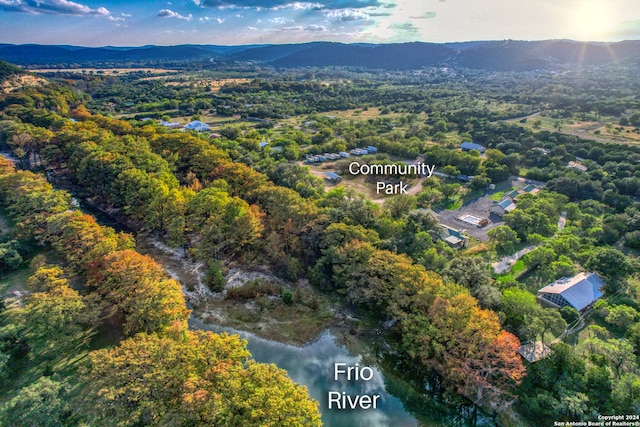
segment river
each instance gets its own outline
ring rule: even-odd
[[[377,367],[371,366],[373,374],[371,380],[334,381],[334,363],[344,363],[348,366],[365,366],[362,355],[356,354],[337,342],[336,338],[328,330],[322,333],[316,340],[301,347],[294,346],[261,338],[250,333],[204,322],[192,316],[189,321],[190,328],[196,329],[237,334],[247,340],[247,346],[256,362],[272,363],[287,371],[292,380],[307,387],[311,397],[318,401],[324,425],[328,427],[412,427],[420,425],[432,427],[447,426],[496,426],[491,420],[480,415],[473,421],[463,419],[457,416],[458,407],[448,406],[432,400],[427,406],[436,408],[432,412],[428,410],[421,410],[421,423],[405,409],[401,400],[387,391],[384,374]],[[328,392],[344,392],[350,395],[379,395],[378,408],[352,410],[348,409],[328,409]],[[132,232],[129,228],[117,221],[109,214],[84,201],[79,201],[82,210],[94,216],[100,224],[112,227],[119,231]],[[153,246],[149,236],[137,235],[136,240],[149,240],[144,243],[148,246]]]
[[[417,426],[417,420],[405,410],[401,401],[386,391],[383,374],[376,367],[371,367],[373,374],[371,380],[334,381],[334,363],[344,363],[351,367],[358,363],[360,367],[364,367],[361,355],[354,355],[344,347],[336,343],[336,339],[329,331],[325,331],[314,341],[302,347],[298,347],[264,339],[243,331],[239,331],[208,324],[192,317],[189,322],[191,328],[238,334],[247,340],[249,349],[256,361],[274,364],[287,371],[291,379],[300,384],[307,386],[311,397],[319,402],[324,425],[330,427],[410,427]],[[378,409],[365,409],[351,410],[329,409],[327,395],[331,392],[346,392],[350,395],[379,395]]]

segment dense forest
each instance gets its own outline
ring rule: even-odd
[[[181,287],[155,261],[136,252],[133,237],[102,226],[75,207],[65,187],[139,232],[150,233],[206,268],[206,285],[213,294],[224,290],[229,265],[269,270],[289,284],[281,289],[265,283],[246,285],[225,295],[242,302],[267,296],[311,310],[319,310],[316,293],[334,298],[335,304],[363,316],[384,335],[386,355],[407,369],[415,390],[432,390],[444,400],[472,401],[502,425],[526,425],[541,416],[562,420],[590,419],[596,414],[640,413],[640,289],[637,254],[640,247],[640,149],[637,144],[640,121],[637,78],[624,67],[614,65],[554,73],[490,72],[428,68],[415,72],[385,72],[314,68],[292,69],[283,74],[265,66],[248,79],[235,79],[215,88],[209,83],[221,76],[205,70],[158,80],[143,73],[116,75],[49,73],[49,82],[0,94],[0,143],[15,155],[16,167],[3,160],[0,172],[0,208],[10,230],[0,235],[0,277],[30,270],[16,300],[5,297],[0,318],[0,376],[9,386],[0,393],[1,417],[8,425],[37,424],[50,417],[62,425],[99,425],[108,419],[120,425],[315,425],[321,422],[316,404],[278,368],[253,362],[238,338],[186,330],[188,313]],[[386,198],[382,204],[347,186],[330,187],[302,161],[310,154],[345,151],[373,145],[379,151],[358,161],[380,165],[422,158],[443,173],[423,180],[416,194]],[[458,209],[514,176],[544,184],[539,193],[518,195],[516,209],[504,215],[504,224],[489,231],[487,241],[474,241],[466,250],[455,250],[438,237],[439,219],[432,213]],[[588,312],[544,307],[536,299],[536,292],[546,284],[582,271],[596,272],[605,280],[604,295]],[[516,353],[522,342],[547,342],[551,354],[532,364]],[[490,264],[527,246],[534,247],[507,271],[495,274]],[[179,131],[159,122],[193,120],[211,123],[212,132]],[[464,140],[487,146],[485,154],[457,149]],[[593,139],[581,136],[573,127],[587,122],[594,127]],[[336,161],[331,169],[346,175],[349,159]],[[298,287],[302,278],[314,285],[312,294]]]

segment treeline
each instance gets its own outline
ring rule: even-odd
[[[485,407],[504,401],[515,389],[524,374],[524,368],[517,352],[520,342],[514,335],[502,330],[496,313],[480,308],[476,299],[471,296],[468,289],[452,283],[444,284],[440,275],[426,270],[406,256],[379,249],[374,246],[378,241],[377,234],[360,226],[352,226],[336,223],[327,227],[321,239],[322,254],[314,273],[314,280],[320,285],[344,295],[349,302],[367,309],[383,319],[389,318],[398,322],[395,327],[400,349],[417,361],[441,375],[427,379],[435,391],[451,389]]]
[[[490,400],[505,399],[521,379],[523,368],[516,352],[519,340],[501,329],[496,315],[479,307],[475,299],[463,287],[443,286],[438,275],[427,272],[425,268],[441,270],[454,253],[428,233],[434,229],[433,218],[402,203],[383,211],[365,198],[343,190],[305,198],[292,189],[274,185],[266,176],[241,163],[233,162],[225,151],[194,134],[171,132],[147,123],[137,125],[92,114],[80,105],[70,111],[76,122],[67,120],[45,141],[33,147],[33,157],[40,159],[45,168],[56,174],[65,173],[106,209],[128,218],[140,227],[160,232],[171,245],[182,246],[213,269],[219,268],[219,260],[238,258],[248,264],[267,265],[291,280],[311,274],[315,282],[326,289],[347,296],[348,301],[382,317],[397,320],[396,347],[426,368],[431,378],[442,390],[455,391],[474,400],[484,396],[480,403],[488,405]],[[33,129],[33,125],[22,123],[13,115],[14,122],[7,130],[7,142],[13,146]],[[118,274],[123,260],[111,255],[102,259],[103,264],[90,264],[102,274]],[[116,300],[121,294],[109,284],[125,279],[93,280],[90,275],[88,285],[103,283],[105,298]],[[123,325],[129,325],[129,305],[122,303]],[[477,368],[479,373],[470,381],[469,374]],[[389,250],[404,253],[414,258],[395,254]],[[391,305],[378,305],[378,299]],[[208,277],[219,277],[214,270]],[[405,278],[405,268],[412,274]]]
[[[132,237],[98,225],[92,217],[70,209],[70,197],[65,191],[55,190],[42,176],[16,170],[3,158],[0,162],[0,194],[1,206],[17,224],[17,238],[53,248],[63,260],[64,269],[50,264],[41,265],[29,279],[23,306],[6,308],[0,314],[0,376],[6,384],[20,385],[20,367],[32,362],[43,373],[32,383],[5,395],[9,399],[0,412],[3,425],[105,425],[197,425],[212,424],[239,425],[263,425],[270,423],[281,425],[321,425],[318,410],[302,386],[295,385],[280,369],[251,361],[244,342],[235,337],[188,331],[186,321],[189,313],[179,284],[168,276],[153,260],[136,252]],[[91,339],[98,329],[111,328],[118,324],[126,338],[116,347],[91,351],[83,361],[76,358],[97,346]]]

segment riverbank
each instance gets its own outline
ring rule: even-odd
[[[320,334],[331,326],[344,325],[349,316],[327,297],[311,287],[306,280],[301,280],[296,283],[287,282],[266,271],[245,270],[242,266],[231,264],[225,266],[225,288],[220,292],[212,292],[205,283],[205,266],[200,262],[195,261],[188,257],[183,250],[168,247],[151,235],[139,233],[136,238],[138,252],[149,255],[164,267],[165,271],[182,284],[186,299],[193,316],[206,323],[247,331],[262,338],[295,345],[303,345],[317,338]],[[252,298],[231,298],[228,291],[259,283],[271,286],[275,289],[290,290],[292,298],[289,304],[279,295],[259,294]]]

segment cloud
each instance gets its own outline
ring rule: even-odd
[[[325,26],[319,25],[309,25],[305,27],[304,28],[305,31],[314,32],[323,32],[327,31],[327,28]]]
[[[168,9],[163,9],[158,12],[157,17],[166,18],[177,18],[175,19],[190,21],[192,18],[192,14],[187,15],[189,16],[184,16],[178,13]]]
[[[326,12],[327,18],[339,21],[346,22],[362,20],[366,20],[370,19],[370,15],[362,11],[355,9],[341,9],[337,10],[330,10]]]
[[[110,12],[105,7],[92,8],[86,5],[67,0],[0,0],[0,10],[33,14],[53,14],[83,16],[110,16]]]
[[[269,9],[276,10],[284,8],[303,9],[323,9],[330,10],[350,8],[358,9],[383,6],[383,3],[379,0],[327,0],[321,3],[311,2],[293,2],[289,0],[275,0],[267,2],[263,0],[194,0],[196,6],[218,8],[250,8]]]
[[[396,37],[405,38],[414,38],[418,36],[419,32],[418,28],[412,23],[400,23],[396,24],[392,24],[387,27],[393,30],[397,33]]]
[[[269,21],[274,24],[282,25],[287,23],[294,22],[294,20],[288,18],[282,17],[276,17],[269,19]]]
[[[269,10],[279,10],[286,9],[301,10],[318,9],[322,9],[323,5],[319,3],[301,2],[291,2],[293,3],[288,3],[280,5],[270,7]]]
[[[411,23],[404,23],[402,24],[391,24],[388,28],[400,31],[417,31],[417,27],[415,27],[415,25]]]
[[[303,30],[303,27],[301,26],[292,26],[288,27],[284,27],[279,30],[283,31],[298,32]]]
[[[423,15],[419,16],[411,16],[410,19],[431,19],[436,17],[436,13],[432,11],[427,11],[429,12],[425,12]]]
[[[246,27],[247,30],[252,31],[257,31],[258,29],[258,28],[250,26]]]

